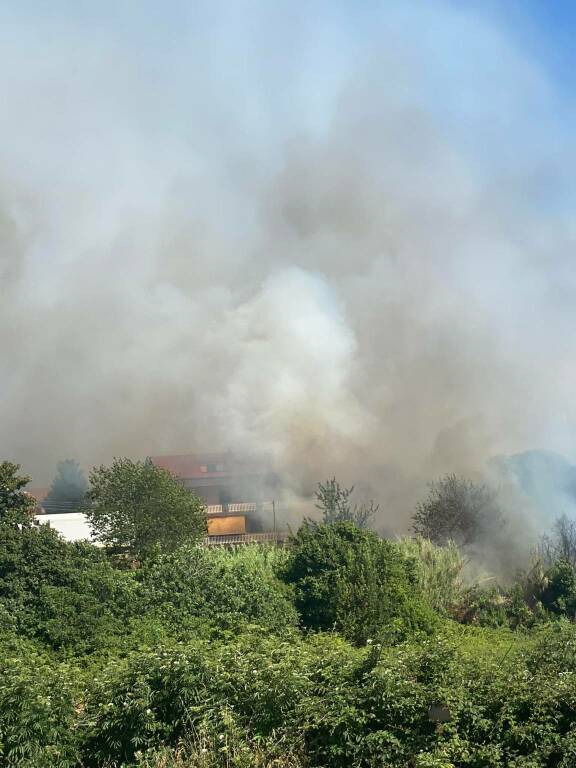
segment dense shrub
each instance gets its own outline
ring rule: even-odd
[[[84,764],[98,766],[110,761],[132,761],[138,753],[161,746],[176,747],[202,733],[203,739],[217,745],[216,752],[242,735],[245,740],[276,740],[276,731],[296,737],[296,712],[303,695],[313,687],[306,673],[308,660],[298,643],[286,642],[253,633],[227,646],[198,644],[165,647],[130,657],[124,665],[109,665],[91,688],[85,718],[88,724]]]
[[[508,627],[508,619],[506,607],[507,598],[505,592],[497,586],[485,587],[475,585],[465,590],[460,603],[454,610],[454,616],[464,624],[474,624],[484,627]]]
[[[318,525],[305,524],[284,549],[255,547],[231,550],[184,546],[170,553],[152,553],[136,572],[114,570],[103,551],[86,544],[67,544],[48,528],[0,526],[0,766],[25,768],[349,768],[573,768],[576,750],[576,628],[573,622],[575,583],[572,567],[560,560],[550,570],[535,567],[509,588],[462,588],[459,582],[461,561],[456,550],[437,548],[424,541],[391,543],[348,523]],[[441,612],[476,626],[435,618],[424,596]],[[306,630],[297,632],[298,613]],[[555,618],[543,626],[542,617]]]
[[[185,546],[172,553],[160,555],[146,563],[138,572],[137,578],[141,586],[142,599],[146,610],[154,612],[168,624],[181,630],[210,626],[214,630],[238,630],[242,625],[257,624],[276,632],[282,632],[296,626],[297,617],[287,591],[274,574],[274,558],[262,548],[249,548],[232,551],[213,551],[193,546]]]
[[[33,644],[4,637],[0,643],[0,763],[4,766],[20,766],[28,768],[71,768],[78,765],[78,741],[74,730],[79,710],[77,684],[79,677],[69,667],[51,662],[47,654],[39,651]]]
[[[554,564],[546,573],[546,584],[540,596],[541,602],[545,608],[555,614],[567,616],[573,619],[576,617],[576,573],[573,566],[567,560],[561,559]]]
[[[205,765],[246,766],[258,764],[253,757],[258,754],[266,766],[288,755],[309,767],[388,766],[449,766],[453,768],[573,766],[576,647],[574,627],[542,633],[533,647],[520,637],[500,630],[449,631],[424,641],[387,648],[353,649],[336,636],[318,634],[302,640],[283,641],[253,633],[223,645],[199,644],[159,649],[130,657],[124,664],[110,664],[91,686],[84,714],[83,765],[140,764],[161,750],[196,753],[200,744],[209,752]],[[430,714],[440,707],[446,714],[446,722],[439,726]],[[551,646],[555,649],[552,666],[546,650]],[[564,663],[561,648],[571,648]]]
[[[463,623],[494,627],[505,626],[513,628],[524,627],[532,627],[560,617],[567,617],[573,620],[576,616],[576,573],[571,565],[565,560],[559,560],[551,568],[545,569],[540,561],[536,561],[529,570],[518,575],[518,580],[507,588],[502,588],[496,584],[489,587],[474,585],[463,591],[459,604],[453,607],[452,615]]]
[[[423,598],[413,569],[403,556],[398,546],[350,523],[338,523],[320,526],[306,521],[289,541],[289,557],[282,571],[282,579],[294,588],[295,602],[304,626],[316,630],[337,630],[354,643],[363,644],[369,639],[379,637],[386,631],[389,636],[401,637],[418,630],[430,631],[435,622],[435,615]]]
[[[35,500],[24,490],[30,480],[28,476],[19,474],[20,470],[20,465],[5,461],[0,461],[0,525],[7,526],[27,526],[32,524]]]
[[[51,647],[71,646],[78,652],[93,649],[102,638],[115,631],[121,632],[127,616],[136,611],[134,583],[131,575],[114,570],[102,552],[90,544],[65,542],[52,528],[42,526],[19,529],[0,525],[0,603],[9,615],[15,629],[25,636],[42,638]]]
[[[143,634],[141,650],[89,659],[87,671],[55,661],[52,653],[6,629],[0,636],[0,763],[12,766],[79,768],[146,766],[150,768],[246,768],[250,766],[367,767],[532,768],[573,765],[576,700],[576,628],[566,621],[527,633],[446,624],[432,637],[421,636],[391,647],[372,642],[363,648],[355,648],[333,633],[273,635],[266,625],[213,639],[196,639],[189,642]],[[226,578],[240,567],[274,583],[273,569],[290,567],[292,552],[246,550],[234,553],[191,550],[209,564],[200,579],[206,589],[216,587],[212,578],[217,571]],[[148,564],[140,585],[149,600],[154,574],[160,578],[157,596],[179,586],[193,555],[186,549]],[[225,594],[215,620],[231,626],[240,610]],[[195,609],[198,593],[185,588],[173,604],[174,611]],[[431,711],[444,710],[447,720],[440,726],[431,719]],[[170,583],[168,562],[180,568]],[[205,617],[209,604],[206,600],[200,613]]]

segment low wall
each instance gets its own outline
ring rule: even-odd
[[[55,513],[51,514],[36,515],[35,520],[40,524],[47,524],[59,532],[63,538],[69,541],[87,540],[91,540],[91,530],[84,513]]]
[[[91,540],[91,530],[86,517],[83,513],[55,513],[51,514],[36,515],[35,519],[38,524],[46,524],[58,531],[64,539],[70,541]],[[242,515],[230,515],[228,516],[217,516],[208,518],[208,537],[243,536],[246,532],[246,517]]]

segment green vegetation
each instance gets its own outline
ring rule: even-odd
[[[196,541],[206,533],[206,520],[200,499],[186,489],[165,470],[157,467],[150,461],[132,461],[128,459],[115,459],[110,467],[101,466],[93,469],[90,475],[90,489],[87,495],[89,503],[86,508],[86,513],[95,534],[95,539],[107,546],[126,550],[136,557],[144,557],[157,548],[173,550],[184,543]]]
[[[460,550],[452,540],[443,546],[437,546],[427,539],[419,538],[405,538],[398,541],[397,545],[403,558],[411,565],[420,589],[427,598],[434,609],[444,616],[449,615],[454,608],[462,602],[464,589],[463,573],[465,565],[465,560]]]
[[[23,490],[30,481],[28,476],[18,474],[21,466],[3,460],[0,464],[0,524],[14,526],[31,525],[36,501]]]
[[[43,525],[38,527],[31,526],[19,530],[9,526],[0,526],[0,603],[10,624],[19,636],[38,639],[51,648],[69,647],[84,652],[92,650],[110,634],[121,633],[126,619],[134,604],[134,581],[128,575],[113,568],[103,551],[84,543],[68,543],[62,540],[54,530]]]
[[[305,522],[290,541],[289,556],[282,574],[283,580],[294,588],[295,604],[305,628],[325,631],[336,630],[352,643],[361,645],[382,635],[404,637],[414,632],[431,630],[435,622],[435,617],[418,587],[415,574],[397,546],[378,537],[375,533],[362,530],[351,523],[317,524]]]
[[[149,532],[146,537],[110,536],[108,549],[65,542],[49,527],[26,524],[29,506],[15,465],[4,467],[0,531],[0,766],[11,768],[457,768],[572,768],[576,762],[576,581],[573,564],[566,559],[537,560],[509,587],[464,583],[464,557],[453,542],[441,547],[423,539],[384,540],[350,522],[304,523],[283,548],[254,545],[236,549],[210,549],[193,542],[203,529],[197,499],[193,499],[194,527],[178,540]],[[163,509],[162,487],[173,501],[181,499],[164,475],[154,484],[145,465],[116,462],[111,473],[92,473],[101,483],[92,503],[109,509],[112,498],[129,500],[118,507],[138,525]],[[129,549],[128,560],[116,556],[119,544]]]
[[[297,615],[286,588],[277,578],[275,572],[276,558],[271,557],[277,550],[272,549],[265,558],[266,551],[255,547],[240,550],[232,554],[225,550],[208,550],[193,546],[184,546],[174,552],[161,555],[146,562],[135,576],[147,614],[156,616],[179,637],[187,637],[192,630],[196,635],[208,632],[212,634],[235,633],[253,624],[280,634],[297,626]]]

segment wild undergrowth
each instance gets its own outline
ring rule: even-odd
[[[510,586],[487,589],[463,583],[463,558],[455,546],[438,547],[422,540],[386,541],[345,521],[328,525],[304,524],[284,549],[256,546],[234,549],[206,549],[189,543],[169,552],[156,551],[132,570],[120,570],[104,552],[87,544],[69,545],[48,529],[5,527],[0,532],[0,765],[34,768],[246,768],[396,767],[415,768],[531,768],[576,765],[576,630],[570,618],[576,592],[573,574],[562,561],[540,571],[535,566]]]

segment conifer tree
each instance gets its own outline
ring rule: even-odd
[[[43,507],[49,512],[74,512],[81,508],[85,500],[88,486],[85,476],[78,462],[72,459],[67,459],[58,463],[57,468],[57,473],[52,483],[50,491],[43,503]]]

